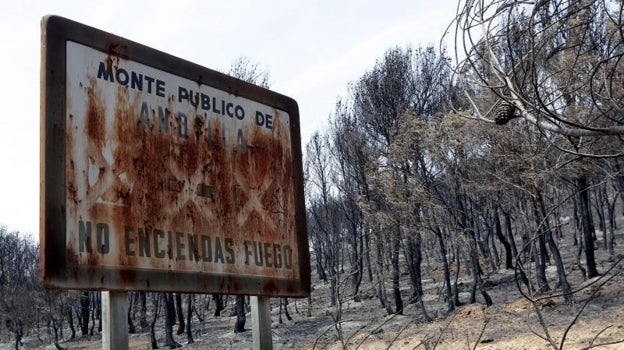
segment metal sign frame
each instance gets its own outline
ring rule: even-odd
[[[135,290],[203,293],[216,293],[300,297],[310,295],[310,268],[308,244],[306,231],[299,115],[297,103],[293,99],[123,38],[58,16],[47,16],[42,19],[41,86],[41,130],[40,211],[41,277],[46,288],[84,289],[129,291]],[[68,159],[66,131],[68,121],[67,96],[67,47],[69,41],[110,55],[141,64],[224,92],[232,96],[241,97],[285,112],[289,115],[290,149],[292,156],[292,184],[295,206],[294,211],[297,261],[298,279],[293,279],[262,276],[180,271],[173,269],[148,269],[91,265],[77,262],[74,255],[68,253],[67,238],[67,201],[68,181],[66,171],[72,160]]]

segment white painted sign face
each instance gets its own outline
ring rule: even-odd
[[[308,266],[307,242],[300,242],[301,188],[295,180],[301,176],[299,151],[293,152],[293,143],[299,142],[298,129],[293,129],[293,119],[298,126],[298,115],[291,115],[287,110],[241,94],[233,88],[215,88],[201,73],[189,78],[158,64],[149,64],[115,49],[104,50],[67,39],[65,43],[64,126],[64,241],[66,266],[98,272],[101,268],[112,289],[149,289],[157,275],[149,276],[155,271],[162,276],[183,276],[192,282],[194,276],[206,276],[203,284],[222,283],[214,291],[248,293],[244,278],[249,275],[256,295],[299,294],[297,285],[302,277],[301,263]],[[154,289],[196,291],[200,288],[184,282],[183,286],[159,287]]]

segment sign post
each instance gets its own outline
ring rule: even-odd
[[[128,323],[127,319],[128,315],[128,301],[126,292],[104,291],[102,295],[102,350],[127,350],[129,346]]]
[[[41,110],[41,187],[40,212],[41,276],[45,288],[106,290],[110,306],[121,302],[123,292],[136,290],[162,292],[239,294],[267,297],[304,297],[310,294],[310,265],[305,217],[298,103],[293,99],[100,30],[56,16],[42,19]],[[111,319],[117,318],[115,308],[111,307]]]
[[[252,324],[253,350],[269,350],[273,349],[272,342],[271,324],[272,324],[271,318],[270,301],[270,297],[258,296],[251,296],[250,299],[252,318]]]

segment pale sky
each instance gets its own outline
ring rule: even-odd
[[[93,2],[85,1],[3,0],[0,4],[0,64],[2,113],[0,119],[0,225],[37,236],[39,232],[40,114],[39,109],[40,21],[43,16],[53,13],[126,38],[209,68],[227,71],[236,58],[245,56],[270,73],[271,89],[295,99],[299,105],[303,147],[311,133],[324,127],[338,97],[347,95],[347,85],[369,70],[388,48],[398,45],[415,47],[438,43],[456,11],[457,0],[390,0],[378,1],[356,0],[256,1],[252,0],[190,1],[127,1],[109,0]]]

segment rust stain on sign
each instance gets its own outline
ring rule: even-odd
[[[67,158],[75,162],[67,170],[67,242],[73,249],[79,264],[202,272],[231,273],[297,279],[297,257],[295,234],[292,155],[287,113],[174,76],[134,62],[116,57],[112,60],[103,53],[75,43],[68,43],[68,96],[67,145]],[[162,89],[157,93],[156,76]]]
[[[64,209],[64,258],[61,262],[66,268],[61,277],[44,271],[44,281],[47,275],[72,281],[49,282],[48,285],[91,287],[97,289],[141,289],[190,291],[241,292],[271,295],[305,295],[310,286],[300,285],[310,277],[306,242],[301,242],[302,218],[301,177],[299,153],[293,154],[293,144],[299,141],[298,134],[292,135],[291,112],[202,83],[203,78],[186,77],[134,60],[131,54],[133,46],[113,44],[108,49],[91,47],[68,39],[65,46],[64,106],[63,115],[64,134],[55,141],[64,152],[64,193],[60,207]],[[45,266],[51,265],[51,257],[46,257]],[[44,240],[57,242],[42,233]],[[43,224],[45,232],[51,229]]]

